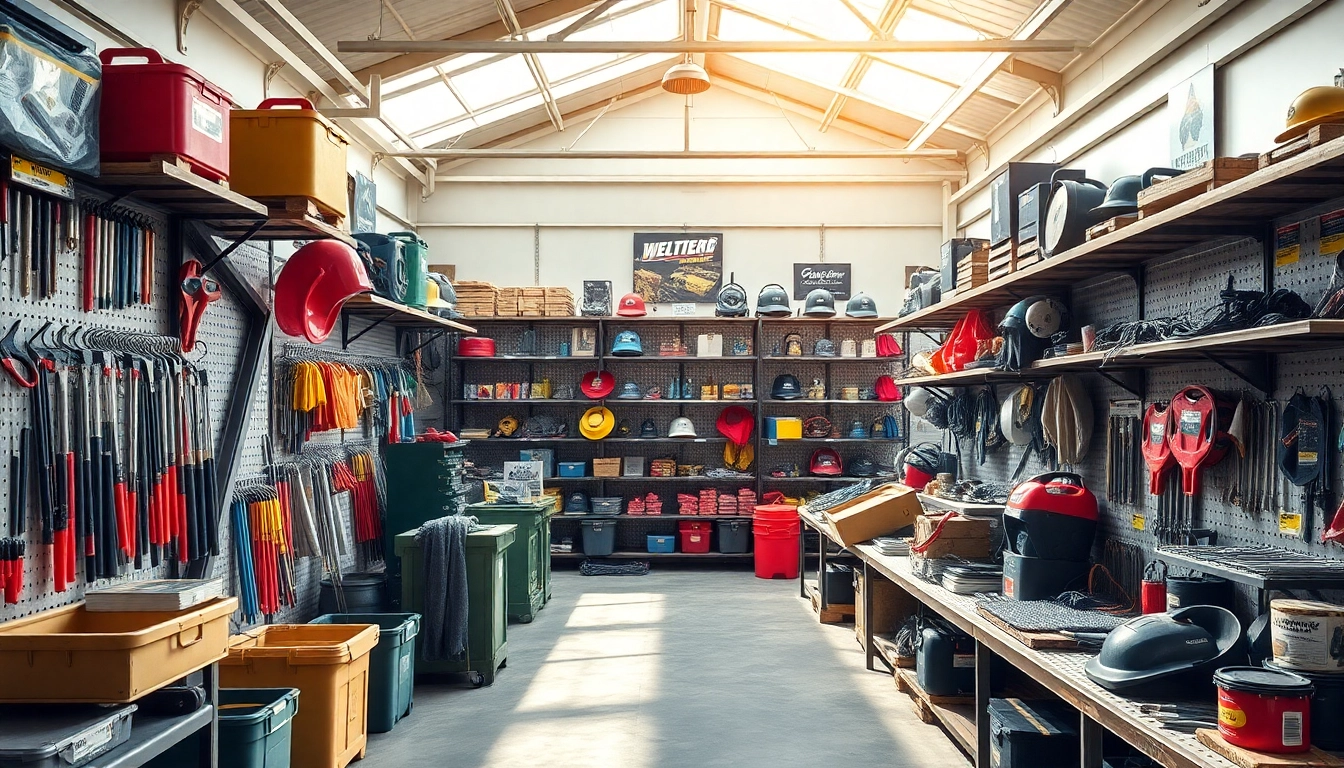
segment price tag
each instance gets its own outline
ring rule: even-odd
[[[1131,514],[1131,525],[1134,531],[1145,531],[1146,521],[1144,516],[1140,514]]]
[[[673,316],[695,316],[696,305],[693,303],[677,303],[672,306]]]
[[[1302,528],[1302,515],[1298,513],[1288,512],[1281,511],[1278,516],[1280,533],[1296,535],[1300,535]]]
[[[72,200],[75,198],[73,181],[63,173],[11,155],[10,162],[10,177],[13,181],[46,193]]]

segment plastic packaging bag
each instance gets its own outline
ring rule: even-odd
[[[0,7],[0,143],[27,159],[93,176],[99,174],[99,139],[98,130],[101,65],[91,41],[21,0],[9,0]]]

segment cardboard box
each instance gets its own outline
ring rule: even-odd
[[[936,540],[922,554],[927,560],[955,556],[965,558],[988,558],[991,554],[991,543],[995,520],[987,518],[973,518],[957,515],[946,522]],[[920,515],[915,522],[915,543],[919,546],[930,537],[941,521],[942,516]]]
[[[595,458],[592,460],[593,466],[593,477],[616,477],[620,476],[622,462],[620,458]]]
[[[824,515],[833,537],[846,548],[879,536],[891,534],[915,522],[922,510],[917,491],[904,485],[889,483],[826,511]]]
[[[765,426],[766,438],[776,440],[799,440],[802,436],[802,419],[795,417],[767,417]]]

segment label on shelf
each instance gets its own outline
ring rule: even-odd
[[[1278,517],[1278,525],[1280,533],[1296,535],[1300,535],[1302,530],[1302,514],[1293,512],[1280,511]]]
[[[1146,521],[1144,515],[1140,514],[1131,514],[1131,525],[1134,531],[1145,531]]]
[[[1281,267],[1290,265],[1299,261],[1301,250],[1301,238],[1300,227],[1298,223],[1277,228],[1275,238],[1275,267]]]
[[[694,316],[696,307],[695,303],[676,303],[672,305],[672,312],[674,316],[685,317]]]
[[[71,200],[75,198],[73,181],[63,173],[24,159],[11,155],[10,164],[10,177],[12,181],[47,193]]]

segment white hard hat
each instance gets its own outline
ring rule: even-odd
[[[1059,302],[1052,298],[1044,298],[1031,304],[1027,309],[1025,315],[1025,324],[1029,332],[1037,338],[1048,339],[1061,329],[1067,315],[1067,309]]]
[[[697,436],[694,426],[690,419],[686,417],[678,417],[672,421],[669,428],[668,437],[674,438],[683,437],[689,437],[693,438]]]
[[[927,389],[920,387],[912,387],[902,402],[907,411],[912,415],[916,417],[922,418],[928,411],[932,396]]]
[[[1000,407],[1000,430],[1011,445],[1027,445],[1032,440],[1029,425],[1035,393],[1032,387],[1024,385],[1013,390],[1005,399]]]

